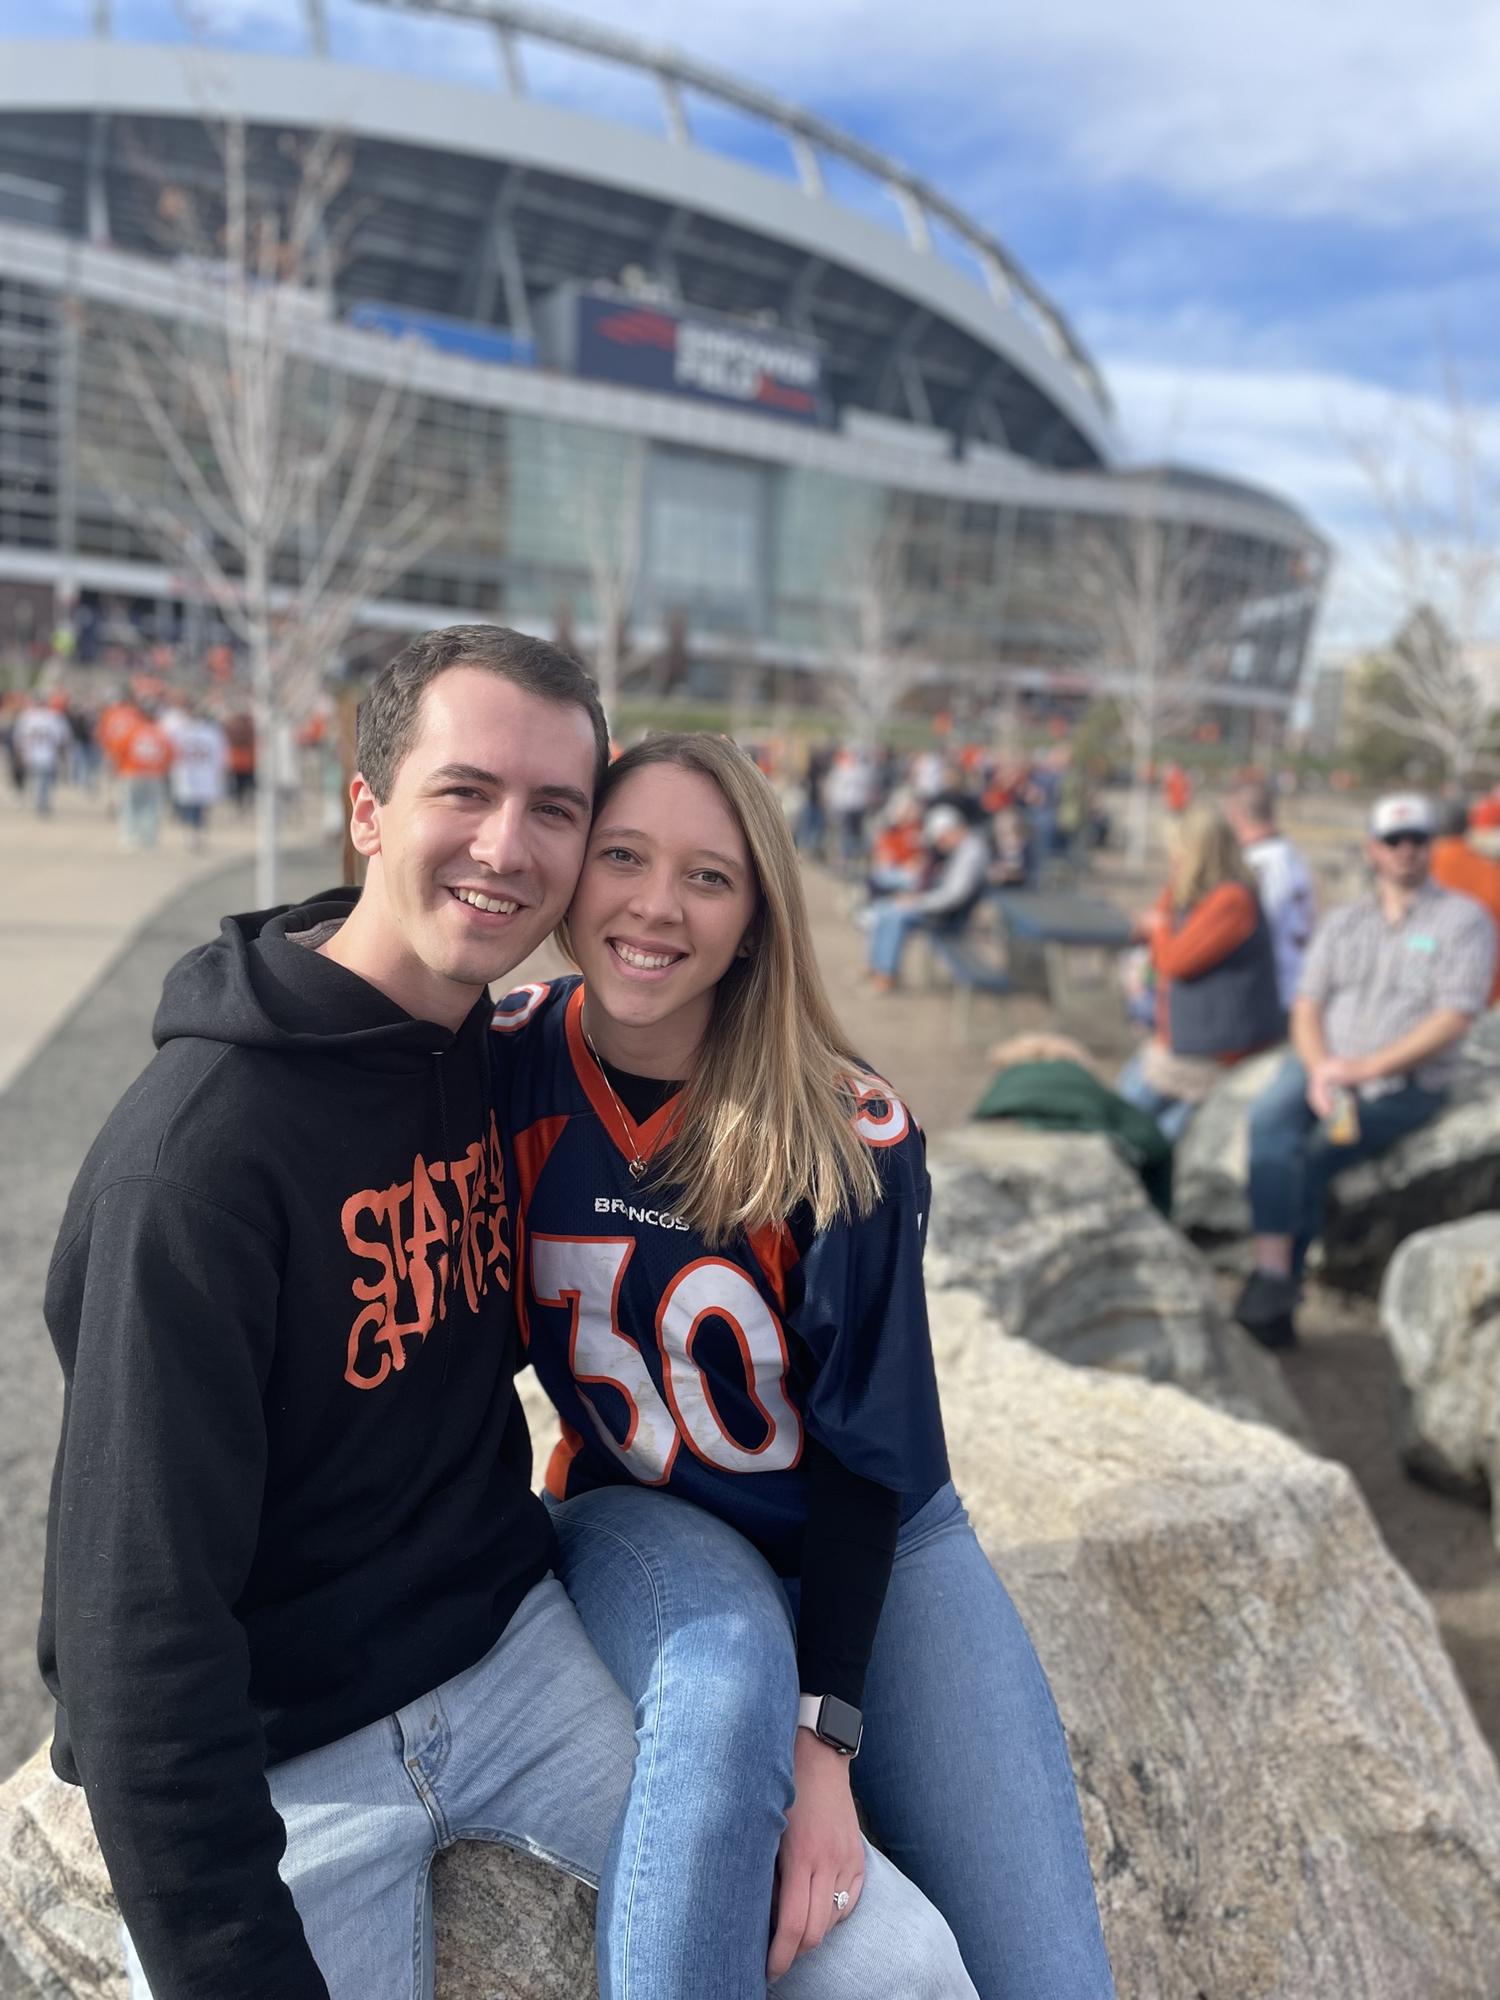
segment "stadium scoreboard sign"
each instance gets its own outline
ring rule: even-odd
[[[779,328],[764,329],[694,309],[599,290],[567,287],[547,301],[541,316],[544,359],[574,374],[814,425],[827,423],[820,350],[814,343]]]

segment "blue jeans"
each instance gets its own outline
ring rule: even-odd
[[[974,1991],[984,2000],[1108,2000],[1114,1993],[1065,1739],[1045,1676],[1019,1618],[948,1485],[903,1528],[867,1681],[864,1745],[853,1770],[854,1789],[882,1849],[948,1920]],[[749,1543],[711,1515],[667,1496],[624,1485],[590,1493],[554,1509],[566,1582],[593,1641],[637,1700],[639,1756],[622,1833],[645,1852],[722,1854],[747,1888],[724,1920],[757,1921],[764,1940],[774,1859],[790,1797],[796,1710],[795,1583],[783,1586]],[[788,1977],[839,1947],[867,1913],[880,1855],[871,1850],[872,1872],[854,1915]],[[906,1996],[938,1989],[902,1974],[885,1951],[886,1990]]]
[[[1114,1085],[1115,1094],[1145,1112],[1155,1120],[1165,1139],[1174,1146],[1181,1138],[1197,1106],[1170,1096],[1156,1089],[1146,1078],[1144,1070],[1146,1044],[1142,1044],[1128,1059]]]
[[[893,979],[898,977],[907,938],[928,921],[921,912],[890,902],[876,904],[871,912],[868,930],[867,961],[869,970]]]
[[[1249,1129],[1249,1194],[1255,1234],[1293,1237],[1293,1275],[1300,1278],[1307,1251],[1321,1230],[1327,1187],[1334,1176],[1351,1165],[1377,1157],[1434,1117],[1445,1105],[1444,1095],[1409,1084],[1376,1098],[1359,1098],[1360,1139],[1350,1145],[1333,1145],[1307,1099],[1307,1075],[1299,1060],[1291,1056],[1251,1109]]]
[[[163,781],[158,777],[127,777],[122,782],[121,815],[121,833],[124,846],[150,848],[156,845],[165,790]]]
[[[550,1577],[533,1589],[486,1658],[421,1700],[337,1742],[270,1768],[267,1781],[288,1836],[282,1870],[333,2000],[433,2000],[431,1864],[439,1849],[460,1841],[491,1841],[519,1848],[599,1888],[597,1959],[601,2000],[765,2000],[770,1878],[748,1885],[729,1772],[713,1761],[675,1769],[675,1791],[661,1785],[651,1749],[635,1789],[631,1705],[587,1639],[559,1581]],[[879,1860],[854,1914],[771,1988],[778,2000],[975,2000],[947,1927],[889,1863]],[[606,1544],[623,1601],[653,1635],[660,1612],[692,1622],[691,1575],[685,1597],[655,1587],[631,1561],[617,1562],[613,1540]],[[745,1782],[778,1797],[777,1818],[758,1829],[773,1858],[789,1780],[796,1695],[794,1674],[778,1774]],[[725,1696],[743,1676],[732,1614],[717,1629]],[[708,1673],[672,1686],[680,1701],[714,1702]],[[128,1935],[124,1944],[133,2000],[151,1999]],[[698,1822],[714,1822],[721,1839],[707,1855],[695,1843]],[[766,1570],[782,1628],[788,1623],[785,1604]],[[697,1658],[706,1662],[713,1650],[699,1631]],[[755,1554],[725,1527],[709,1522],[720,1535]],[[716,1710],[721,1727],[732,1730],[732,1708]]]

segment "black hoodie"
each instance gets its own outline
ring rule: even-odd
[[[58,1709],[52,1762],[61,1776],[84,1785],[118,1900],[157,2000],[327,2000],[278,1865],[285,1844],[264,1768],[380,1719],[481,1659],[554,1556],[549,1523],[530,1489],[530,1442],[513,1389],[516,1343],[504,1170],[489,1101],[484,997],[456,1033],[412,1018],[368,984],[293,936],[348,914],[352,890],[295,910],[225,920],[219,939],[182,960],[169,975],[153,1032],[159,1052],[110,1116],[75,1183],[47,1280],[46,1317],[68,1388],[51,1502],[39,1657]]]

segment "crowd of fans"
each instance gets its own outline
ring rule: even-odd
[[[153,849],[167,826],[177,826],[190,850],[204,847],[214,813],[225,804],[242,816],[251,810],[257,783],[256,734],[243,698],[232,690],[186,690],[154,675],[139,673],[105,686],[94,686],[94,675],[72,677],[72,682],[0,697],[0,741],[14,794],[39,817],[50,816],[60,786],[101,802],[116,820],[121,844],[128,849]],[[320,714],[294,738],[290,734],[275,758],[274,781],[285,798],[294,798],[301,782],[301,752],[326,740],[327,719]]]
[[[1250,1112],[1249,1147],[1255,1261],[1236,1308],[1242,1324],[1268,1347],[1291,1344],[1304,1260],[1320,1229],[1328,1182],[1347,1166],[1376,1157],[1444,1108],[1473,1022],[1500,997],[1500,807],[1393,793],[1372,808],[1361,853],[1369,884],[1361,895],[1319,915],[1312,868],[1277,824],[1277,792],[1263,781],[1237,782],[1217,801],[1199,799],[1181,768],[1171,764],[1159,775],[1169,831],[1167,881],[1135,922],[1121,981],[1144,1037],[1108,1091],[1091,1090],[1073,1109],[1117,1133],[1123,1118],[1144,1113],[1155,1130],[1141,1157],[1176,1145],[1202,1102],[1238,1063],[1286,1045],[1286,1060]],[[1108,839],[1108,822],[1065,743],[1018,764],[970,750],[904,756],[847,745],[815,752],[793,807],[800,846],[863,885],[869,984],[881,994],[898,984],[905,945],[921,930],[961,935],[990,894],[1071,885],[1074,861]],[[1000,1092],[1009,1106],[1026,1101],[1033,1082],[1012,1072]],[[1046,1062],[1047,1122],[1056,1122],[1059,1064]]]

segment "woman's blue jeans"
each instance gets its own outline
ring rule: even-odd
[[[1111,2000],[1114,1993],[1064,1733],[1043,1671],[1019,1616],[980,1548],[952,1486],[945,1487],[903,1528],[866,1685],[864,1742],[851,1776],[874,1841],[946,1917],[980,2000]],[[565,1582],[594,1644],[637,1705],[638,1751],[631,1796],[618,1836],[680,1868],[697,1855],[710,1895],[735,1878],[745,1891],[720,1903],[724,1920],[766,1928],[773,1866],[790,1796],[797,1690],[794,1583],[784,1586],[745,1539],[697,1507],[641,1488],[620,1486],[591,1493],[554,1508]]]
[[[1148,1044],[1142,1043],[1123,1067],[1114,1085],[1115,1093],[1127,1102],[1153,1117],[1167,1142],[1174,1146],[1181,1138],[1198,1106],[1158,1091],[1145,1076],[1145,1051]]]

